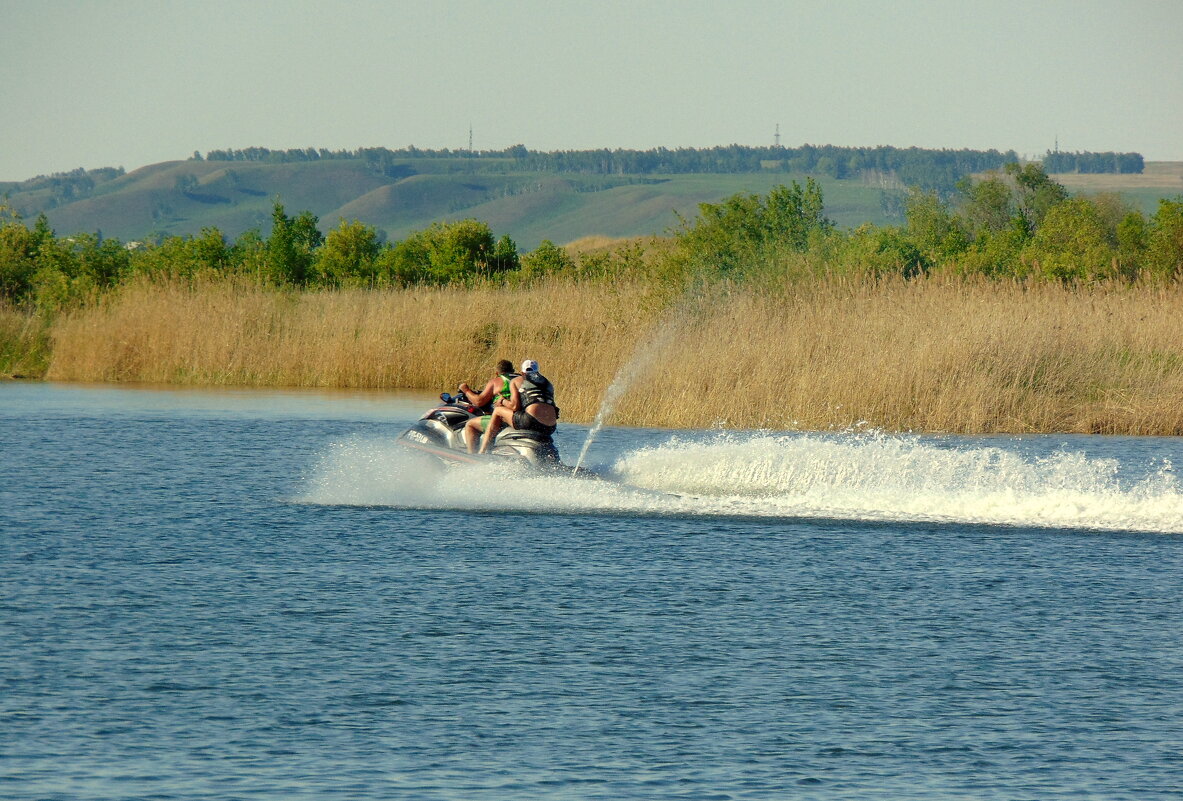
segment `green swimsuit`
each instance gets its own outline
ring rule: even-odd
[[[515,373],[509,374],[499,374],[503,381],[502,387],[495,395],[491,402],[495,403],[498,398],[507,401],[511,398],[510,382],[519,375]],[[488,414],[481,416],[481,426],[483,430],[487,427],[492,415]]]

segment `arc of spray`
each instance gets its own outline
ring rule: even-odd
[[[612,382],[606,390],[592,427],[582,447],[573,472],[577,474],[593,441],[605,422],[614,410],[617,403],[638,376],[644,373],[672,341],[676,333],[681,329],[685,316],[685,304],[679,303],[670,309],[638,344],[630,357],[618,370]]]

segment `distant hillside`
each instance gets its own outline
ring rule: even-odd
[[[94,232],[128,241],[174,234],[197,234],[204,227],[216,227],[231,240],[252,227],[268,233],[273,202],[278,198],[291,213],[310,209],[326,231],[342,219],[363,221],[397,240],[438,220],[472,217],[488,222],[496,232],[509,234],[523,250],[533,249],[543,238],[562,243],[593,235],[621,237],[661,234],[677,223],[678,215],[693,216],[699,203],[717,201],[739,192],[765,193],[774,185],[805,178],[790,159],[750,162],[763,150],[732,147],[700,151],[715,159],[701,161],[707,172],[662,172],[663,163],[639,160],[641,156],[689,158],[683,151],[608,151],[550,155],[550,163],[529,152],[482,153],[477,159],[460,153],[375,149],[319,155],[314,151],[216,151],[223,157],[166,162],[124,173],[117,169],[82,171],[0,185],[0,196],[28,220],[44,211],[57,233]],[[892,222],[904,182],[894,173],[866,167],[841,178],[810,170],[823,188],[827,215],[842,227]],[[1143,210],[1153,211],[1158,199],[1183,193],[1183,179],[1172,164],[1149,163],[1144,174],[1071,174],[1055,177],[1075,192],[1119,191]],[[902,160],[927,158],[944,172],[1008,155],[995,152],[829,148],[817,153],[853,152],[852,160],[887,150]],[[592,159],[598,152],[602,159],[583,172],[572,159]],[[812,154],[821,166],[831,169],[831,156]]]
[[[738,192],[765,192],[772,186],[805,176],[776,172],[741,174],[686,174],[661,177],[556,175],[548,173],[421,172],[397,178],[375,171],[362,160],[331,160],[302,163],[223,162],[186,160],[150,165],[96,184],[88,197],[64,200],[53,206],[46,191],[20,192],[8,188],[9,204],[28,220],[44,211],[57,233],[94,232],[128,241],[174,234],[195,234],[205,227],[216,227],[231,240],[250,228],[269,231],[272,205],[277,197],[290,213],[307,209],[318,215],[325,231],[344,219],[356,219],[379,228],[394,240],[439,220],[471,217],[486,221],[499,233],[507,233],[524,249],[533,249],[543,238],[562,243],[590,235],[621,237],[663,233],[677,222],[677,214],[693,217],[700,202],[715,202]],[[822,179],[829,214],[841,225],[888,221],[882,209],[881,189],[858,180]],[[454,169],[456,165],[418,165]]]

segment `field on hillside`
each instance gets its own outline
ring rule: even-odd
[[[400,239],[437,221],[473,218],[486,222],[499,234],[509,234],[523,251],[534,249],[544,238],[560,244],[592,235],[631,237],[665,233],[681,216],[694,217],[699,203],[716,202],[737,193],[765,193],[775,184],[803,183],[806,175],[773,171],[731,174],[605,175],[514,172],[514,160],[482,159],[477,168],[463,159],[422,158],[384,172],[360,159],[281,163],[185,160],[150,165],[95,185],[87,197],[54,199],[48,189],[9,193],[8,203],[29,220],[44,208],[58,235],[96,231],[128,242],[176,234],[197,234],[205,227],[215,227],[232,240],[250,228],[270,231],[272,206],[278,198],[290,214],[308,210],[319,216],[324,231],[344,220],[358,220],[382,230],[389,239]],[[1183,194],[1183,163],[1151,162],[1143,175],[1058,175],[1053,177],[1075,192],[1119,192],[1144,211],[1153,212],[1159,198]],[[841,180],[820,177],[827,215],[841,227],[898,222],[884,215],[882,188],[860,179]]]
[[[1183,196],[1183,162],[1147,162],[1143,174],[1094,174],[1070,173],[1054,174],[1050,177],[1074,193],[1094,194],[1099,193],[1119,193],[1148,215],[1153,213],[1157,207],[1159,199]]]
[[[98,231],[127,242],[164,234],[196,234],[204,227],[216,227],[231,240],[254,226],[268,233],[273,202],[278,198],[290,214],[308,209],[320,218],[322,230],[336,226],[341,220],[358,220],[383,230],[390,239],[400,239],[439,220],[474,218],[486,222],[499,234],[508,234],[524,250],[532,250],[545,238],[560,244],[590,235],[625,237],[661,234],[677,223],[677,215],[695,216],[699,202],[717,202],[737,192],[763,193],[778,183],[804,182],[805,176],[775,172],[734,174],[686,174],[663,176],[590,176],[541,173],[484,173],[444,172],[436,159],[427,164],[435,171],[394,179],[370,171],[362,161],[341,160],[306,163],[271,164],[192,161],[170,162],[143,168],[98,186],[92,196],[47,211],[48,220],[59,234]],[[840,226],[885,222],[879,189],[859,181],[822,179],[829,214]],[[22,207],[20,195],[10,201],[27,217],[35,216],[36,208]]]

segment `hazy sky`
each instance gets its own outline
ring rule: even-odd
[[[993,2],[836,0],[809,3],[766,0],[586,0],[280,1],[176,0],[0,0],[0,180],[16,180],[77,167],[140,166],[218,148],[404,146],[466,148],[471,124],[476,149],[499,149],[518,143],[540,150],[772,144],[778,123],[783,145],[814,144],[994,148],[1039,156],[1059,139],[1060,149],[1139,151],[1149,160],[1183,160],[1183,2],[1177,0],[997,0]]]

